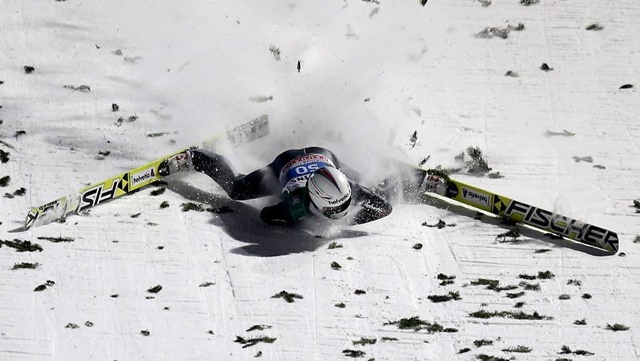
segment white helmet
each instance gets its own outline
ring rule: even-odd
[[[351,188],[348,180],[346,176],[336,168],[329,166],[316,169],[309,177],[307,181],[307,187],[310,199],[310,203],[309,208],[312,213],[333,219],[338,219],[345,216],[351,202]]]

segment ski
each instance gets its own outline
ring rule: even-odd
[[[169,154],[148,163],[112,177],[85,187],[74,193],[57,199],[40,206],[32,208],[27,215],[22,231],[27,230],[32,227],[63,220],[70,215],[80,213],[98,205],[137,191],[164,178],[158,172],[159,165],[164,160],[191,148],[187,147]],[[268,115],[264,115],[227,131],[218,133],[201,142],[202,147],[212,147],[225,137],[234,147],[250,142],[267,135],[269,132]]]
[[[448,178],[445,194],[435,193],[466,205],[483,211],[501,217],[574,241],[603,250],[614,255],[618,250],[619,242],[617,233],[612,231],[537,207],[473,186]],[[434,194],[433,190],[426,190],[420,196],[425,199]],[[424,174],[425,170],[419,170]]]

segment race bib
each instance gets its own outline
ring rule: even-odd
[[[336,167],[331,160],[326,156],[319,154],[310,154],[297,157],[286,164],[280,172],[279,181],[282,186],[291,186],[291,183],[304,183],[311,173],[320,168],[328,166]],[[289,182],[293,180],[295,182]]]

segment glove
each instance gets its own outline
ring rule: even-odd
[[[427,175],[424,179],[420,187],[420,192],[426,192],[435,193],[444,196],[446,195],[447,184],[445,179],[435,175]]]

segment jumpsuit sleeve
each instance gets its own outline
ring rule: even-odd
[[[362,208],[358,210],[356,214],[350,220],[351,225],[361,224],[373,221],[384,217],[388,215],[392,212],[392,205],[386,201],[381,197],[369,189],[357,183],[351,183],[352,191],[352,197]]]

